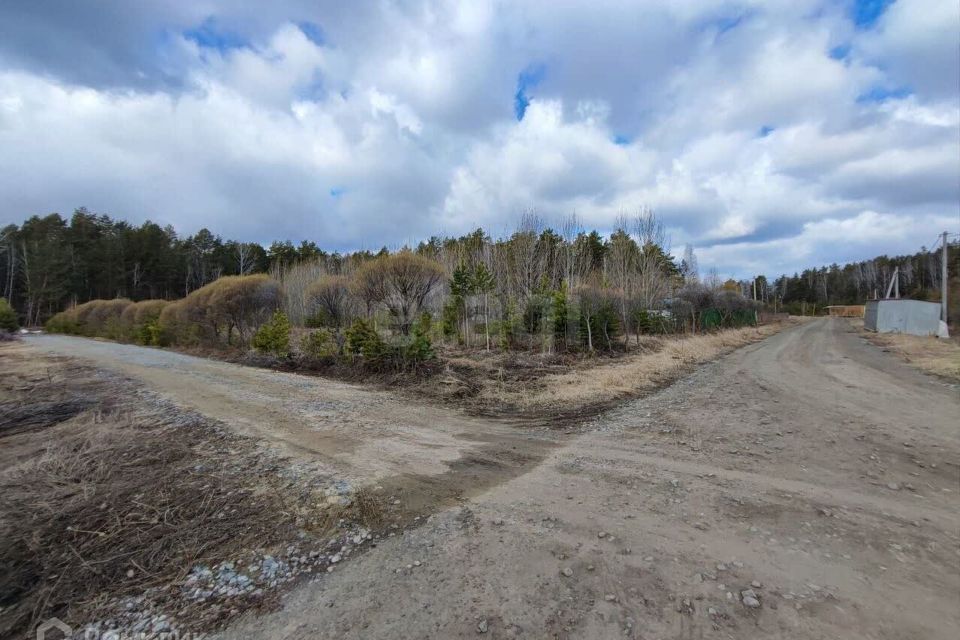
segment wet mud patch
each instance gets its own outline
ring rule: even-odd
[[[0,367],[0,439],[29,431],[42,430],[67,421],[95,405],[88,393],[98,384],[89,378],[89,371],[62,358],[37,359],[30,357],[14,343],[4,348],[2,363]],[[63,384],[68,380],[74,380],[70,385]]]
[[[474,436],[473,440],[488,440],[488,444],[467,452],[459,458],[447,463],[448,470],[436,475],[403,474],[387,477],[372,488],[377,494],[388,497],[384,502],[386,519],[397,523],[413,524],[442,509],[450,507],[533,470],[552,451],[561,445],[562,440],[550,435],[519,432],[515,435],[502,436],[495,439],[489,436]]]

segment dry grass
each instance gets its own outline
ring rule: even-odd
[[[69,360],[39,357],[18,345],[5,345],[0,360],[0,529],[0,637],[21,636],[53,614],[76,627],[111,611],[118,598],[157,592],[157,606],[176,613],[186,611],[175,586],[198,563],[211,564],[226,561],[255,550],[303,543],[305,533],[324,541],[344,513],[338,506],[326,503],[318,487],[291,482],[283,465],[263,455],[251,441],[226,431],[196,414],[184,413],[139,390],[134,384],[81,366]],[[200,629],[220,625],[231,611],[208,606],[197,621]]]
[[[543,388],[534,393],[519,394],[511,400],[526,409],[548,406],[606,403],[656,387],[675,378],[692,365],[708,361],[727,351],[756,341],[776,332],[780,328],[774,324],[757,328],[744,328],[688,337],[667,338],[662,340],[662,347],[658,350],[629,356],[607,364],[573,370],[566,373],[548,375],[543,380]]]
[[[369,528],[376,529],[382,526],[386,519],[386,507],[384,503],[384,496],[377,493],[368,487],[361,487],[353,493],[350,508],[350,512],[355,520],[360,522]]]
[[[579,358],[575,356],[549,355],[456,354],[446,359],[447,369],[444,375],[419,390],[423,394],[449,402],[459,402],[480,413],[541,419],[555,422],[561,418],[580,418],[619,401],[636,396],[674,380],[695,365],[713,359],[726,352],[769,336],[788,325],[783,322],[755,328],[745,328],[687,337],[645,337],[639,345],[631,342],[631,353],[615,357]]]
[[[907,362],[921,370],[955,382],[960,382],[960,340],[956,337],[946,339],[898,334],[879,334],[863,330],[863,334],[872,342],[887,349]]]

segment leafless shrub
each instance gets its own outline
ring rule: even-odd
[[[120,340],[145,342],[142,338],[144,327],[149,323],[158,321],[163,308],[170,303],[164,300],[145,300],[127,305],[120,317]]]
[[[405,335],[409,333],[412,323],[432,292],[440,286],[446,274],[442,267],[434,261],[406,250],[396,254],[380,257],[363,265],[356,275],[354,289],[370,310],[373,304],[382,304],[389,310],[395,321],[400,332]]]
[[[127,299],[116,299],[112,300],[94,300],[78,305],[56,315],[47,323],[50,330],[72,333],[94,337],[105,337],[113,339],[120,339],[122,331],[121,316],[125,309],[133,303]]]
[[[268,319],[281,306],[282,294],[279,283],[263,273],[249,276],[230,276],[221,278],[210,285],[213,289],[209,302],[207,314],[221,329],[228,343],[232,343],[234,332],[238,335],[240,344],[247,344],[254,331]]]
[[[354,299],[351,292],[350,281],[346,276],[328,275],[321,278],[307,289],[308,318],[321,318],[323,325],[338,329],[347,326],[355,314],[354,306]]]
[[[152,300],[135,303],[125,300],[106,301],[94,300],[55,316],[48,325],[51,330],[151,343],[188,345],[197,344],[247,344],[257,327],[264,323],[282,303],[282,293],[279,283],[263,274],[246,276],[229,276],[221,278],[194,291],[184,298],[175,302]],[[140,332],[148,322],[156,322],[159,335],[148,341],[141,339]]]
[[[186,315],[183,300],[169,303],[162,309],[158,318],[158,323],[161,334],[161,344],[167,344],[178,343],[185,344],[189,343],[188,337],[190,324]]]
[[[318,280],[332,273],[330,266],[323,260],[312,260],[314,261],[301,262],[287,266],[277,265],[270,275],[281,284],[284,296],[284,310],[293,324],[302,325],[309,316],[307,293],[310,286]]]
[[[116,299],[93,301],[93,308],[87,319],[87,330],[91,335],[115,339],[119,339],[121,334],[120,317],[123,312],[132,302],[127,299]]]

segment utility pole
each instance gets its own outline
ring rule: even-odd
[[[885,299],[891,299],[891,295],[894,289],[895,285],[897,289],[897,298],[899,298],[899,288],[898,284],[899,278],[899,266],[895,267],[893,275],[890,281],[885,295]]]
[[[948,288],[947,284],[948,276],[948,234],[945,230],[941,237],[942,250],[941,281],[941,320],[947,324],[947,292]]]

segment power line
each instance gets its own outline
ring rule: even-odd
[[[921,245],[921,253],[924,249],[928,253],[933,253],[938,247],[943,239],[944,235],[943,233],[936,235],[935,241],[932,246],[928,248],[924,245]],[[954,232],[955,233],[947,232],[946,235],[948,237],[960,237],[960,233]]]

